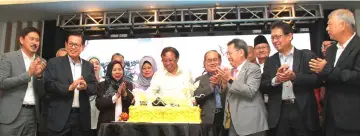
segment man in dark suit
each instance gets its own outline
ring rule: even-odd
[[[202,123],[209,124],[215,124],[220,126],[216,129],[217,135],[218,135],[223,127],[222,123],[223,123],[224,110],[225,100],[225,92],[221,91],[224,89],[221,86],[221,82],[218,78],[216,72],[221,63],[221,56],[217,51],[213,50],[211,50],[206,53],[204,57],[204,66],[207,73],[206,74],[196,78],[195,82],[199,82],[199,87],[195,90],[194,95],[196,97],[196,101],[199,106],[200,106],[202,112],[201,115]]]
[[[310,61],[311,70],[317,72],[322,80],[326,82],[325,107],[324,105],[325,115],[325,123],[324,121],[326,136],[360,136],[360,47],[360,38],[355,32],[355,19],[351,11],[344,9],[339,9],[334,11],[330,14],[327,29],[331,39],[339,42],[330,46],[326,52],[326,59],[314,59]]]
[[[87,61],[80,58],[80,54],[84,48],[84,40],[81,34],[70,34],[67,38],[65,45],[68,55],[66,56],[54,58],[50,59],[45,70],[45,90],[50,94],[51,98],[48,107],[48,114],[47,123],[49,131],[48,136],[85,136],[89,135],[90,127],[90,109],[89,96],[94,94],[96,91],[96,85],[97,81],[94,74],[93,65]]]
[[[0,99],[0,136],[36,136],[37,126],[38,124],[40,128],[44,128],[43,124],[43,120],[40,115],[40,106],[39,100],[44,96],[44,90],[42,72],[45,67],[45,61],[39,56],[36,53],[39,47],[40,32],[35,27],[26,27],[21,31],[19,39],[21,44],[21,50],[6,53],[1,57],[0,64],[0,89],[3,93]]]
[[[289,24],[282,22],[275,22],[271,28],[271,37],[273,45],[279,51],[265,61],[264,71],[262,75],[261,86],[260,90],[269,96],[268,105],[268,123],[274,136],[311,136],[320,128],[316,100],[313,90],[321,84],[316,74],[311,72],[308,63],[312,58],[316,58],[315,54],[308,50],[299,50],[293,47],[291,43],[293,36],[293,32],[292,28]]]

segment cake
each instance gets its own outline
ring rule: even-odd
[[[201,111],[199,107],[197,106],[188,106],[178,107],[158,106],[130,106],[129,109],[129,117],[128,122],[137,122],[158,123],[201,123],[201,114],[200,116]]]
[[[151,91],[146,92],[141,90],[134,89],[132,92],[135,98],[135,105],[129,107],[129,117],[128,122],[135,122],[158,123],[201,123],[201,111],[199,107],[195,106],[195,100],[192,96],[194,90],[199,86],[199,81],[193,85],[182,89],[179,91],[175,91],[169,95],[160,94],[156,91],[150,92]]]

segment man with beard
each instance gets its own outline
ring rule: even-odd
[[[22,136],[35,136],[36,132],[37,124],[42,127],[43,120],[40,115],[40,106],[39,100],[44,96],[43,76],[42,72],[45,67],[45,61],[39,56],[36,53],[39,48],[40,38],[40,33],[35,27],[26,27],[21,31],[19,39],[21,46],[20,50],[7,53],[3,55],[0,61],[0,90],[3,90],[3,94],[0,100],[0,136],[7,136],[11,135]]]

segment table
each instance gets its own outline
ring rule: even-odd
[[[141,123],[121,122],[115,122],[111,123],[102,123],[99,129],[98,136],[222,136],[223,134],[218,135],[215,129],[219,129],[224,128],[220,125],[206,124],[195,124],[179,123],[175,124],[165,123]]]

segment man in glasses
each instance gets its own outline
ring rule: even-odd
[[[204,66],[207,73],[201,76],[197,77],[195,81],[199,81],[200,82],[198,88],[194,91],[194,96],[198,96],[196,98],[196,102],[200,107],[203,113],[201,117],[202,121],[202,123],[207,124],[215,124],[219,126],[216,130],[216,136],[217,134],[218,136],[222,129],[223,120],[224,114],[225,96],[226,92],[223,91],[224,89],[221,84],[221,80],[217,77],[217,68],[221,66],[221,55],[215,50],[211,50],[207,52],[206,52],[204,56]]]
[[[264,67],[264,71],[262,75],[261,85],[260,89],[263,93],[268,94],[269,99],[268,102],[268,123],[273,135],[280,136],[310,136],[314,134],[314,132],[320,128],[317,107],[317,102],[314,93],[314,89],[320,85],[317,75],[311,72],[308,63],[312,58],[316,58],[316,55],[309,50],[297,50],[291,43],[293,36],[293,30],[291,26],[284,22],[275,22],[271,28],[271,38],[274,46],[278,52],[266,60]]]
[[[91,125],[89,96],[94,95],[96,91],[96,87],[97,81],[94,72],[93,64],[79,57],[84,48],[84,40],[82,35],[77,33],[73,33],[69,34],[65,42],[65,48],[68,54],[68,55],[62,57],[58,57],[50,59],[44,73],[45,74],[44,78],[45,82],[44,87],[47,93],[49,93],[51,98],[49,102],[47,123],[49,131],[47,136],[85,136],[89,135]]]

